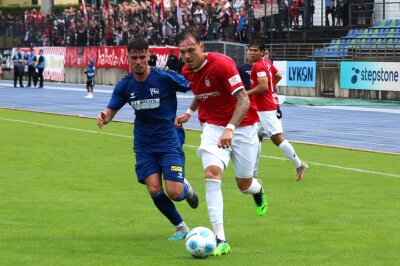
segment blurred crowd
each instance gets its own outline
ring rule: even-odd
[[[171,1],[170,8],[164,8],[160,0],[133,2],[124,2],[116,6],[112,6],[108,4],[97,6],[93,4],[86,4],[86,13],[82,7],[78,9],[73,7],[66,9],[59,16],[51,12],[45,15],[34,9],[25,12],[23,16],[16,18],[9,15],[5,16],[0,10],[0,34],[4,36],[22,36],[22,46],[102,46],[125,45],[130,38],[145,38],[153,45],[174,45],[174,38],[179,31],[189,29],[198,33],[203,40],[218,40],[240,42],[247,43],[250,33],[252,38],[265,37],[266,31],[271,29],[288,30],[313,26],[312,20],[315,9],[313,0],[277,0],[277,7],[278,11],[272,16],[256,18],[254,14],[256,6],[263,5],[263,0],[181,0],[181,7],[176,7],[176,1]],[[348,0],[325,0],[332,3],[332,9],[325,16],[332,15],[331,25],[348,25]]]

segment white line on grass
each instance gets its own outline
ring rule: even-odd
[[[19,123],[34,125],[52,128],[75,131],[79,132],[92,133],[96,134],[112,136],[126,138],[132,138],[132,136],[97,131],[77,128],[67,127],[48,124],[21,120],[12,119],[4,118],[0,117],[0,120]],[[400,177],[400,175],[393,174],[389,173],[373,171],[366,170],[335,165],[326,164],[314,162],[306,161],[307,164],[320,166],[339,169],[343,170],[359,172],[363,173],[380,175],[394,177]],[[277,160],[287,160],[287,158],[273,156],[261,155],[262,158],[267,158]],[[186,147],[193,148],[198,148],[198,146],[185,144]]]

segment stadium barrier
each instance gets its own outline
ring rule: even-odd
[[[280,71],[289,71],[298,78],[283,86],[278,85],[278,93],[290,96],[317,97],[356,98],[391,100],[400,100],[400,86],[393,85],[393,90],[390,86],[384,90],[380,90],[361,87],[349,88],[341,88],[340,62],[353,59],[341,58],[316,58],[312,55],[317,45],[309,44],[272,45],[270,50],[275,61],[284,61],[295,70],[284,69]],[[96,84],[103,85],[115,85],[128,71],[128,63],[126,57],[126,47],[66,47],[41,47],[45,50],[47,72],[45,76],[47,80],[71,83],[83,83],[87,80],[84,71],[89,61],[94,58],[97,69],[96,78]],[[246,46],[238,44],[221,42],[205,43],[206,51],[220,52],[231,57],[239,64],[244,63],[246,50]],[[3,79],[13,80],[12,50],[1,50]],[[171,49],[178,55],[178,49],[174,47],[151,47],[158,56],[157,66],[164,67],[168,54]],[[311,73],[309,69],[303,69],[298,66],[307,65],[313,62],[316,66],[313,75],[312,85],[302,85],[306,76],[303,72]],[[400,63],[393,62],[393,66],[397,70]],[[379,65],[379,61],[370,60],[371,64],[375,63]],[[345,74],[354,76],[354,72]],[[26,53],[28,48],[23,49]],[[41,49],[37,46],[36,50]]]

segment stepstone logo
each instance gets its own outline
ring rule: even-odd
[[[353,89],[376,90],[382,90],[399,91],[399,81],[400,63],[378,62],[342,62],[340,69],[340,87],[343,89]]]

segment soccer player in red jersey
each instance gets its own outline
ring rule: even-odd
[[[237,185],[241,192],[253,195],[257,214],[261,216],[267,212],[267,204],[265,194],[261,184],[258,179],[252,178],[259,144],[257,134],[256,125],[259,120],[257,114],[255,105],[249,100],[238,72],[234,60],[224,55],[216,53],[204,53],[204,45],[193,32],[183,31],[176,37],[180,53],[185,65],[181,72],[189,82],[195,97],[187,112],[175,119],[175,126],[180,127],[190,119],[193,112],[198,110],[198,117],[203,126],[203,132],[200,146],[197,152],[202,161],[204,170],[206,189],[206,201],[210,220],[217,239],[217,248],[212,255],[222,255],[230,252],[230,247],[226,241],[223,222],[223,199],[221,185],[223,171],[227,168],[230,159],[233,162]]]
[[[278,70],[277,70],[269,59],[264,57],[265,43],[261,40],[254,40],[249,44],[248,51],[252,59],[253,65],[250,76],[251,89],[247,91],[248,95],[253,95],[257,106],[257,111],[260,119],[260,123],[264,132],[269,136],[274,144],[280,148],[283,152],[296,166],[296,181],[300,181],[308,165],[300,160],[293,147],[283,136],[283,130],[281,120],[277,117],[278,113],[278,99],[276,91],[276,85],[282,77]]]

